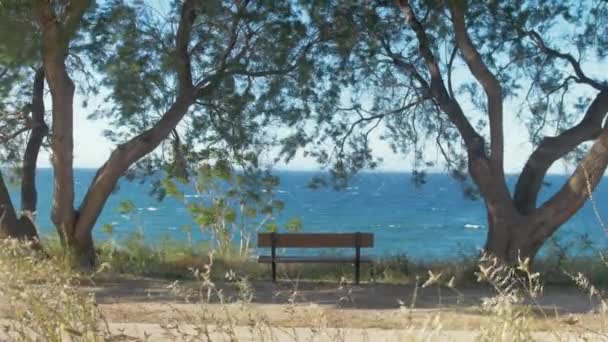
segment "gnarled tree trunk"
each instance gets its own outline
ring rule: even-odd
[[[530,217],[523,216],[517,213],[513,213],[507,216],[498,216],[488,210],[488,232],[484,252],[490,254],[511,265],[516,265],[519,260],[524,260],[528,257],[532,262],[544,242],[544,238],[533,237],[533,232],[538,229],[546,229],[549,227],[537,227]]]
[[[193,85],[188,45],[192,28],[196,15],[194,1],[188,1],[184,3],[176,39],[175,63],[179,84],[175,102],[153,126],[115,149],[108,160],[97,172],[78,210],[74,210],[73,155],[73,104],[75,87],[67,71],[66,62],[71,35],[75,32],[84,12],[91,1],[79,1],[76,6],[70,7],[71,13],[67,14],[68,21],[60,24],[51,5],[39,3],[36,12],[42,31],[44,69],[51,93],[53,102],[52,152],[53,150],[54,185],[52,219],[66,248],[78,261],[82,267],[92,267],[96,262],[92,231],[99,215],[121,176],[137,161],[152,151],[166,138],[182,119],[196,99],[197,93],[204,90]]]

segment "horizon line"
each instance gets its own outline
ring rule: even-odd
[[[317,169],[312,169],[304,168],[300,169],[282,168],[274,168],[273,171],[286,172],[314,173],[327,173],[329,170]],[[369,170],[360,170],[358,173],[366,173],[403,174],[409,174],[414,172],[414,170],[394,170],[390,169],[386,170],[381,169]],[[444,174],[448,175],[450,173],[446,171],[431,170],[427,171],[422,170],[427,174]],[[81,167],[74,167],[74,170],[89,170],[93,171],[99,169],[99,167],[90,167],[85,166]],[[546,175],[570,175],[570,173],[563,173],[547,171]],[[45,166],[41,167],[37,167],[36,170],[50,170],[54,169],[50,166]],[[522,172],[510,172],[506,171],[505,174],[511,176],[518,175]],[[602,176],[606,178],[606,175]]]

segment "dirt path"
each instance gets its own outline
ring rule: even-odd
[[[335,284],[306,282],[290,283],[255,282],[245,291],[234,283],[215,284],[221,289],[224,301],[231,304],[220,304],[217,298],[206,304],[199,304],[197,282],[178,283],[179,293],[174,292],[175,284],[168,281],[149,279],[124,279],[100,280],[82,287],[82,292],[95,294],[99,306],[115,334],[125,333],[124,341],[147,336],[149,341],[188,340],[198,331],[208,328],[214,341],[227,340],[231,333],[239,336],[240,340],[255,341],[253,335],[266,328],[266,336],[276,336],[268,340],[333,341],[400,341],[404,340],[455,341],[473,341],[480,328],[487,326],[490,318],[482,312],[479,305],[483,299],[493,294],[489,288],[479,287],[461,289],[457,292],[444,288],[415,288],[409,285],[365,284],[358,286],[342,286]],[[538,301],[539,311],[531,321],[532,330],[539,331],[540,340],[553,341],[551,331],[567,331],[573,328],[579,331],[594,330],[606,324],[605,317],[594,313],[598,305],[580,291],[570,288],[548,287]],[[243,292],[252,294],[251,300],[245,302],[237,300]],[[441,330],[442,334],[434,335],[436,329]],[[420,336],[436,336],[429,340]],[[183,295],[190,292],[190,298]]]
[[[248,325],[252,319],[263,319],[275,325],[286,327],[313,327],[321,325],[332,327],[371,328],[393,329],[425,325],[432,316],[440,315],[443,327],[449,329],[476,329],[484,325],[488,318],[481,312],[479,305],[484,298],[492,295],[490,288],[478,287],[461,289],[457,292],[444,288],[416,288],[406,285],[368,284],[353,287],[310,282],[286,283],[254,282],[250,291],[253,295],[248,305],[239,304],[219,305],[217,298],[205,305],[191,303],[200,301],[191,296],[190,302],[172,291],[170,281],[135,279],[115,282],[100,282],[93,286],[83,287],[84,291],[94,293],[101,308],[110,322],[166,323],[187,322],[193,318],[219,321],[232,320],[238,325]],[[536,326],[540,329],[548,329],[555,324],[557,313],[560,317],[577,316],[576,320],[595,325],[598,318],[592,312],[597,309],[597,304],[580,291],[570,288],[549,287],[537,301],[537,306],[545,311],[537,314]],[[226,302],[233,303],[239,299],[237,286],[233,284],[215,284],[222,292]],[[179,285],[185,289],[196,292],[196,283],[187,282]]]

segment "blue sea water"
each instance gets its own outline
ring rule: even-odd
[[[450,258],[464,253],[471,254],[482,247],[487,233],[485,208],[482,201],[472,201],[465,198],[458,183],[445,174],[429,174],[425,186],[415,187],[408,173],[362,173],[356,176],[345,191],[336,191],[330,188],[311,189],[307,186],[315,173],[309,172],[278,171],[281,182],[276,196],[285,202],[285,209],[275,218],[280,225],[293,217],[300,217],[305,232],[371,232],[375,234],[375,245],[372,254],[377,255],[405,254],[415,259],[430,258]],[[110,198],[97,224],[94,235],[98,239],[108,238],[99,228],[103,224],[112,224],[114,228],[113,238],[119,240],[134,232],[137,226],[143,226],[146,240],[153,243],[165,235],[178,240],[187,238],[181,227],[186,224],[192,224],[195,240],[206,239],[197,230],[183,204],[169,197],[160,203],[150,195],[151,183],[130,182],[122,180],[118,190]],[[586,234],[596,247],[607,247],[608,238],[589,203],[557,233],[558,238],[566,243]],[[52,169],[39,169],[37,181],[39,196],[38,227],[43,234],[54,234],[54,229],[50,220],[50,209],[52,186]],[[96,170],[78,169],[75,173],[76,197],[80,201]],[[603,180],[594,194],[594,201],[600,213],[608,217],[608,180]],[[543,188],[540,199],[546,198],[559,189],[565,180],[565,176],[549,175],[546,180],[551,184]],[[137,208],[136,214],[131,218],[120,214],[117,209],[120,201],[131,200]],[[10,188],[13,199],[18,203],[19,197],[18,188]],[[516,177],[508,177],[509,186],[513,186]]]

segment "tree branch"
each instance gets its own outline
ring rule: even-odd
[[[457,101],[449,95],[441,75],[439,66],[430,46],[430,41],[423,27],[416,17],[408,0],[396,0],[405,17],[407,23],[415,33],[419,44],[419,52],[425,61],[431,80],[430,91],[438,105],[456,127],[460,134],[467,149],[468,165],[469,172],[487,202],[500,201],[504,203],[511,203],[510,195],[502,174],[496,175],[488,159],[485,149],[485,143],[483,138],[473,127]]]
[[[31,126],[27,125],[10,134],[6,136],[0,136],[0,144],[6,144],[20,135],[29,130],[30,130]]]
[[[39,68],[36,72],[34,82],[32,96],[32,132],[27,143],[23,158],[22,171],[21,194],[21,209],[26,215],[31,216],[36,210],[37,203],[36,178],[36,170],[38,155],[44,139],[47,135],[49,130],[44,118],[45,113],[44,100],[44,68]]]
[[[439,66],[433,54],[429,45],[429,40],[422,26],[416,17],[408,1],[406,0],[397,0],[398,3],[405,17],[406,21],[416,34],[419,45],[419,51],[425,62],[431,79],[431,83],[429,88],[433,96],[441,108],[449,117],[452,122],[458,129],[468,149],[485,157],[483,138],[474,129],[464,114],[459,104],[453,99],[449,95],[445,87],[440,71]]]
[[[120,145],[111,153],[110,157],[97,172],[84,198],[79,207],[79,217],[76,223],[76,235],[90,234],[105,203],[122,175],[137,161],[154,150],[171,133],[188,111],[191,105],[196,101],[197,93],[209,87],[197,91],[192,84],[190,58],[187,48],[191,37],[192,25],[196,17],[195,0],[186,0],[183,5],[176,41],[177,72],[180,85],[176,99],[173,104],[152,127],[126,142]]]
[[[590,195],[589,191],[593,191],[602,178],[608,164],[608,129],[604,128],[601,132],[598,138],[583,160],[579,162],[576,170],[563,187],[552,197],[540,207],[535,215],[535,219],[539,221],[541,229],[535,232],[535,238],[543,238],[549,236],[564,223],[582,207]]]
[[[71,37],[75,33],[79,26],[85,11],[86,11],[91,4],[93,0],[71,0],[66,10],[65,18],[63,24],[63,29],[64,33],[67,37]]]
[[[195,5],[195,1],[185,1],[181,13],[180,22],[176,36],[176,46],[175,53],[176,67],[179,83],[179,87],[178,91],[181,93],[191,92],[193,89],[193,84],[191,66],[191,62],[188,50],[192,30],[192,26],[196,17]]]
[[[604,83],[599,82],[588,77],[584,72],[580,64],[571,54],[567,53],[563,53],[557,50],[553,49],[549,47],[538,33],[534,31],[528,31],[524,33],[529,36],[537,45],[543,52],[552,57],[566,60],[573,68],[578,79],[578,82],[587,84],[600,91],[608,89],[608,85]]]
[[[503,120],[503,107],[502,88],[499,81],[486,65],[483,61],[481,56],[473,44],[467,31],[464,14],[464,11],[458,5],[456,1],[452,1],[449,6],[452,18],[457,44],[470,71],[482,86],[487,97],[491,144],[491,161],[497,169],[498,172],[504,173],[503,165],[504,161],[504,143]]]
[[[533,211],[536,207],[536,200],[546,173],[553,163],[573,150],[579,145],[584,142],[598,138],[602,130],[602,125],[608,112],[608,89],[599,93],[591,104],[582,120],[575,126],[554,137],[547,137],[543,139],[537,148],[532,154],[526,163],[515,187],[514,200],[516,206],[521,213],[527,214]]]

